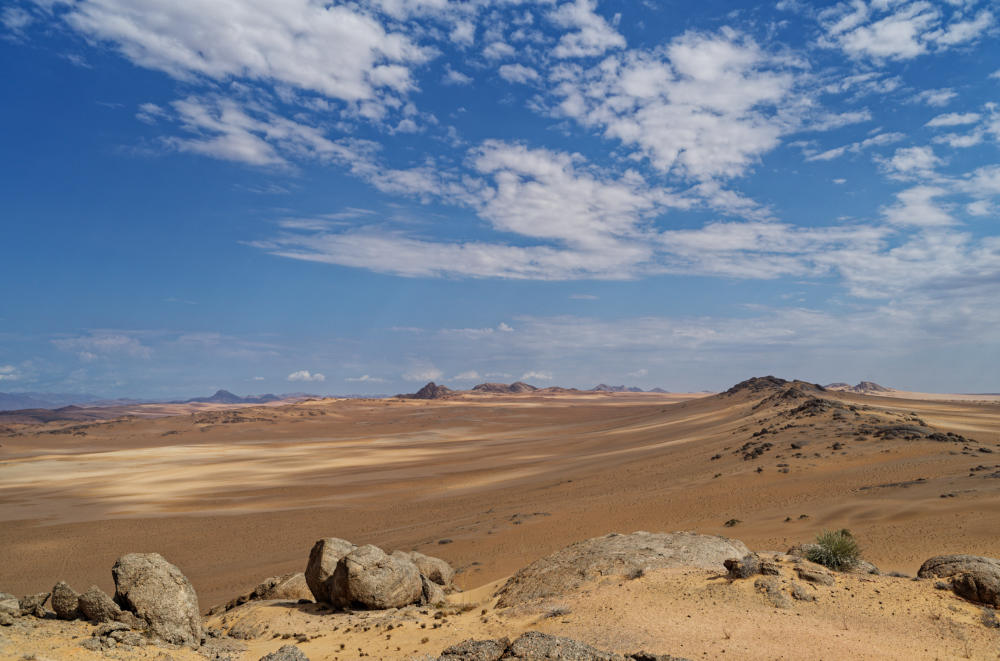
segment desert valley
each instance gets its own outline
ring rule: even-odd
[[[1000,556],[1000,396],[948,396],[812,384],[762,376],[713,395],[494,387],[460,392],[430,385],[415,396],[380,399],[324,399],[239,405],[196,403],[164,410],[144,405],[105,419],[31,421],[9,415],[0,438],[0,543],[5,552],[0,590],[19,596],[50,592],[59,580],[82,592],[90,585],[115,595],[110,568],[126,553],[159,553],[189,579],[207,632],[204,645],[127,644],[116,638],[86,647],[100,625],[25,615],[0,631],[1,658],[199,658],[257,659],[291,642],[311,659],[434,658],[463,640],[511,639],[531,630],[566,637],[612,654],[652,653],[693,658],[996,658],[1000,643],[991,604],[931,577],[920,566],[934,555]],[[300,581],[299,593],[251,592],[264,578],[303,572],[315,542],[324,537],[440,558],[452,569],[436,602],[386,609],[319,604]],[[870,571],[828,571],[787,551],[840,528],[852,531]],[[741,578],[722,563],[750,552],[755,550],[771,574]],[[590,538],[597,547],[577,554],[561,549]],[[661,534],[677,531],[696,533],[694,542]],[[542,658],[517,653],[513,642],[503,658]]]

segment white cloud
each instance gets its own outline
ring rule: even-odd
[[[439,380],[443,376],[443,372],[432,365],[418,365],[403,374],[402,378],[407,381],[416,382],[426,382]]]
[[[8,30],[16,34],[21,32],[30,25],[35,22],[35,17],[24,9],[19,7],[5,7],[0,14],[0,23]]]
[[[553,378],[552,372],[529,370],[521,375],[518,380],[521,381],[551,381]]]
[[[917,94],[912,100],[935,107],[942,107],[950,103],[953,99],[957,97],[957,93],[953,90],[949,88],[943,88],[939,89],[933,89],[925,90]]]
[[[289,382],[321,382],[325,381],[325,376],[320,373],[312,373],[308,370],[301,370],[290,373],[286,378]]]
[[[927,227],[936,226],[947,226],[955,223],[954,219],[934,200],[945,195],[949,192],[940,187],[920,185],[910,188],[897,194],[897,203],[884,209],[883,214],[888,222],[895,225]]]
[[[389,31],[371,15],[351,6],[302,0],[205,3],[198,0],[147,0],[137,4],[128,0],[79,0],[65,5],[61,15],[66,23],[86,36],[115,44],[124,56],[139,66],[160,70],[186,81],[200,75],[218,81],[240,78],[286,85],[355,104],[370,102],[381,104],[414,88],[410,68],[427,61],[432,54],[402,33]]]
[[[516,53],[514,47],[502,41],[494,41],[487,45],[483,50],[483,56],[490,60],[496,60],[513,57]]]
[[[556,26],[574,31],[562,35],[552,53],[555,58],[574,58],[599,56],[611,49],[622,48],[626,45],[624,37],[619,33],[602,17],[594,12],[597,6],[596,0],[574,0],[562,4],[549,13],[549,18]]]
[[[971,124],[977,123],[982,115],[971,112],[969,113],[948,113],[936,116],[924,125],[930,127],[953,126]]]
[[[20,374],[16,367],[12,365],[0,365],[0,381],[12,381],[20,379]]]
[[[907,60],[932,51],[940,51],[975,40],[993,25],[994,17],[990,11],[984,9],[971,19],[966,20],[962,9],[947,10],[924,0],[871,0],[870,4],[862,0],[850,0],[836,5],[819,13],[820,23],[825,33],[820,45],[839,48],[852,57],[865,57],[877,60]]]
[[[796,77],[788,70],[789,58],[766,55],[752,39],[727,28],[716,34],[688,32],[672,40],[666,48],[653,51],[631,51],[607,58],[595,68],[563,67],[553,74],[555,96],[560,100],[554,112],[575,119],[587,127],[602,128],[605,136],[637,148],[661,171],[702,179],[740,176],[764,154],[777,146],[780,136],[792,128],[797,105],[792,95]]]
[[[519,64],[507,64],[499,67],[498,74],[508,82],[525,84],[539,79],[539,74],[535,69]]]
[[[459,381],[476,381],[481,379],[481,378],[478,372],[474,370],[470,370],[461,373],[453,377],[454,380]]]
[[[253,379],[255,381],[261,381],[265,380],[265,377],[259,376],[254,376]]]
[[[455,69],[448,65],[445,70],[445,73],[442,79],[442,83],[449,85],[470,85],[474,80],[469,76]]]
[[[503,322],[501,322],[496,329],[502,332],[514,332],[514,328]]]
[[[95,331],[85,336],[58,339],[52,340],[53,345],[62,350],[69,351],[76,351],[80,359],[88,362],[101,358],[129,357],[136,358],[149,358],[152,352],[150,348],[142,344],[136,337],[118,332]]]
[[[832,160],[841,156],[847,153],[860,153],[870,148],[894,143],[906,138],[906,134],[895,132],[877,134],[864,140],[827,150],[819,153],[808,155],[806,161],[823,161]]]
[[[897,149],[893,156],[887,159],[877,159],[881,166],[894,179],[924,178],[932,177],[934,169],[943,162],[937,157],[931,147],[916,146],[912,147]]]
[[[357,377],[349,377],[344,380],[349,382],[372,383],[383,383],[387,380],[377,377],[373,377],[367,374]]]
[[[648,369],[644,368],[641,368],[633,372],[628,373],[627,376],[634,378],[642,378],[648,376]]]

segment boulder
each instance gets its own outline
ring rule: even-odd
[[[56,615],[59,619],[68,620],[73,620],[78,618],[81,614],[79,608],[79,596],[65,581],[60,581],[52,588],[51,605]]]
[[[777,578],[772,576],[761,576],[754,583],[754,587],[758,592],[762,593],[771,605],[777,608],[791,608],[791,602],[785,594],[780,589],[780,585]]]
[[[262,657],[258,661],[309,661],[308,657],[297,647],[293,645],[284,645],[277,650]]]
[[[120,557],[111,570],[116,586],[115,601],[125,610],[132,612],[147,625],[150,634],[168,643],[196,647],[200,646],[202,639],[202,623],[196,593],[187,578],[174,566],[157,553],[138,554],[134,553]]]
[[[918,576],[922,578],[939,577],[943,578],[952,577],[951,587],[956,594],[971,601],[1000,608],[1000,560],[986,557],[961,554],[932,557],[924,562],[918,571]]]
[[[409,558],[417,567],[421,574],[426,577],[431,581],[441,586],[446,587],[450,586],[455,574],[455,572],[448,562],[442,559],[425,555],[416,551],[405,553]]]
[[[21,608],[19,600],[14,595],[6,593],[0,593],[0,615],[10,618],[19,617],[21,614]]]
[[[91,586],[88,590],[78,596],[78,607],[85,619],[98,623],[105,622],[122,620],[122,610],[103,590],[96,586]]]
[[[419,570],[405,554],[399,552],[389,555],[373,545],[365,545],[350,552],[340,560],[332,578],[331,600],[334,605],[344,608],[359,607],[374,609],[396,608],[416,603],[421,599],[423,592]]]
[[[664,568],[683,567],[722,569],[726,559],[742,558],[751,552],[742,542],[724,537],[683,532],[660,534],[637,532],[628,535],[612,534],[575,543],[547,557],[534,562],[515,573],[498,591],[498,607],[508,607],[539,599],[570,593],[580,588],[586,581],[608,576],[628,577],[646,571]]]
[[[323,603],[332,603],[330,594],[331,582],[335,570],[340,560],[357,547],[349,541],[333,537],[318,540],[312,547],[304,574],[307,585],[316,602]]]
[[[32,615],[39,618],[45,617],[46,613],[44,605],[50,597],[50,593],[37,593],[39,594],[24,596],[19,599],[20,612],[22,616],[28,615]]]

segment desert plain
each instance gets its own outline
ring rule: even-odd
[[[942,554],[1000,555],[1000,397],[888,393],[865,394],[755,378],[719,394],[604,393],[558,391],[512,394],[454,393],[440,399],[324,399],[271,405],[136,411],[108,419],[3,424],[0,434],[0,590],[20,595],[48,591],[57,580],[114,591],[109,568],[125,552],[158,552],[183,571],[195,588],[203,612],[248,591],[265,577],[303,570],[312,544],[325,536],[445,558],[457,571],[451,611],[441,617],[424,611],[391,630],[358,623],[374,614],[352,614],[354,626],[332,625],[335,615],[263,601],[205,620],[220,631],[258,621],[260,635],[245,637],[232,658],[257,659],[297,634],[309,659],[434,658],[447,646],[468,638],[514,637],[527,630],[549,631],[617,652],[651,651],[691,658],[999,658],[1000,633],[980,622],[980,608],[912,577],[925,559]],[[814,602],[774,609],[748,583],[726,586],[725,571],[662,569],[633,580],[609,579],[530,607],[496,610],[494,591],[518,569],[574,542],[611,533],[690,531],[739,539],[751,549],[782,552],[827,530],[849,528],[881,576],[843,575]],[[58,630],[0,634],[0,658],[102,658],[72,643],[88,624],[60,622]],[[197,658],[191,650],[177,649],[172,658]]]

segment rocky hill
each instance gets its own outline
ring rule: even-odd
[[[539,391],[538,387],[519,381],[509,384],[487,382],[479,384],[473,387],[472,391],[476,392],[502,394],[515,394]]]
[[[409,399],[421,399],[425,400],[444,399],[454,395],[457,392],[444,386],[439,386],[433,382],[429,382],[415,393],[397,395],[398,398]]]

